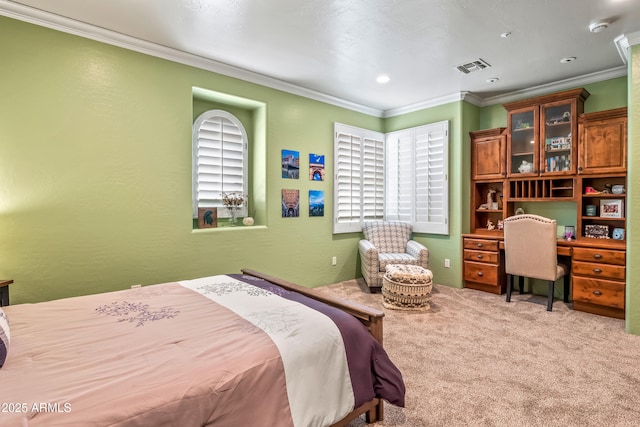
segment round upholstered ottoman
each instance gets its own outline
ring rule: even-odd
[[[383,306],[390,309],[407,310],[429,310],[430,306],[429,302],[431,298],[432,284],[433,275],[431,271],[422,267],[414,265],[397,264],[387,265],[383,279],[382,284]]]

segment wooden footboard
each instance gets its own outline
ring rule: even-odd
[[[380,344],[383,344],[383,322],[384,312],[366,306],[355,302],[319,293],[310,288],[307,288],[285,280],[249,269],[241,269],[242,273],[248,275],[264,279],[284,288],[304,295],[337,308],[352,315],[360,320],[368,329]],[[376,398],[357,408],[343,419],[331,427],[337,427],[344,426],[364,413],[366,413],[366,421],[370,423],[378,421],[383,419],[383,400]]]

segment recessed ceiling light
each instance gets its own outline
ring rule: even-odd
[[[599,20],[601,21],[597,21],[590,24],[589,27],[590,32],[594,33],[598,33],[603,31],[607,29],[610,23],[609,21],[603,20]]]
[[[561,63],[567,63],[575,61],[578,58],[574,57],[565,57],[560,60]]]
[[[485,81],[488,83],[494,83],[500,80],[498,79],[500,78],[494,77],[492,78],[490,78]]]
[[[381,75],[376,78],[377,83],[384,84],[388,83],[390,80],[390,76],[386,75]]]

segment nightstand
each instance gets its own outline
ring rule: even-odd
[[[9,304],[9,285],[14,282],[12,281],[14,280],[4,280],[0,279],[0,307],[3,306],[8,306]]]

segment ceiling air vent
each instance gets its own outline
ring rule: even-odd
[[[489,65],[485,60],[479,59],[472,62],[461,65],[456,67],[458,70],[464,74],[468,74],[475,71],[479,71],[486,68],[490,67],[490,63]]]

